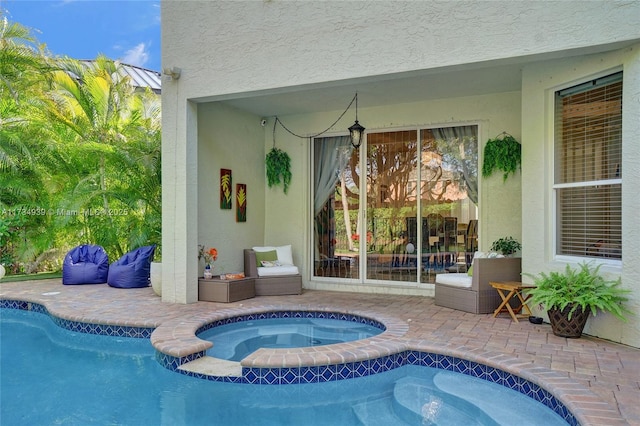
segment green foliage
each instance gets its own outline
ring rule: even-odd
[[[270,187],[279,185],[282,181],[284,193],[286,194],[291,181],[292,175],[290,170],[291,162],[289,155],[285,152],[275,147],[266,155],[266,169],[268,186]]]
[[[0,19],[0,160],[0,259],[11,273],[55,270],[66,252],[73,246],[84,243],[101,244],[113,260],[129,250],[144,245],[157,244],[156,257],[160,250],[161,238],[161,120],[160,97],[150,92],[136,92],[119,68],[120,64],[100,55],[91,65],[70,59],[49,57],[23,26]]]
[[[495,170],[499,170],[503,171],[503,181],[506,181],[509,174],[513,174],[520,168],[521,160],[521,145],[515,138],[507,134],[503,134],[500,138],[490,139],[485,146],[484,151],[484,157],[482,171],[483,177],[489,177]]]
[[[499,252],[506,256],[510,255],[514,253],[521,249],[521,244],[516,240],[512,237],[504,237],[497,240],[493,242],[490,249],[493,251]]]
[[[599,274],[600,265],[593,268],[587,263],[582,263],[575,269],[567,265],[564,272],[541,273],[537,276],[526,274],[534,279],[536,287],[526,291],[532,295],[531,302],[535,304],[543,304],[547,310],[555,308],[563,311],[568,305],[570,309],[568,318],[571,319],[572,315],[580,308],[585,312],[590,311],[595,316],[598,310],[611,313],[620,319],[626,321],[624,314],[629,312],[622,304],[629,299],[625,296],[631,291],[621,288],[621,278],[614,280],[607,280]]]

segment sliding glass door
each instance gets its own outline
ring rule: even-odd
[[[359,279],[361,269],[367,281],[433,282],[436,273],[451,270],[464,270],[477,246],[477,215],[478,183],[477,126],[458,126],[443,128],[428,128],[368,133],[360,150],[366,150],[364,167],[359,166],[359,151],[351,149],[348,138],[319,138],[314,140],[314,276]],[[360,174],[363,168],[366,173],[362,179]],[[360,192],[361,181],[366,190]],[[361,202],[365,207],[364,212],[360,211]]]
[[[314,276],[359,279],[359,232],[360,228],[359,217],[359,180],[358,151],[353,149],[348,136],[340,137],[316,138],[313,142],[314,179],[313,190],[314,210],[313,214],[314,252]]]

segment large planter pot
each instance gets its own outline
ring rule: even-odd
[[[151,262],[150,275],[151,284],[154,292],[159,296],[162,296],[162,263],[158,262]]]
[[[562,310],[555,308],[547,311],[552,328],[554,334],[561,337],[572,338],[577,338],[581,337],[582,332],[586,324],[590,311],[582,311],[581,307],[575,311],[570,319],[568,319],[568,313],[572,308],[571,304]]]

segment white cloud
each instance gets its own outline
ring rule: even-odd
[[[121,58],[121,62],[126,64],[143,67],[149,59],[149,54],[147,50],[147,46],[143,43],[139,43],[139,44],[125,52],[124,56]]]

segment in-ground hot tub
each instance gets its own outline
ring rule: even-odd
[[[235,361],[239,361],[260,348],[292,348],[327,345],[365,339],[382,333],[384,329],[383,325],[364,321],[360,322],[352,320],[327,318],[291,318],[282,318],[256,319],[235,322],[228,324],[216,326],[198,334],[199,338],[213,342],[213,347],[207,351],[207,355],[217,358]]]

